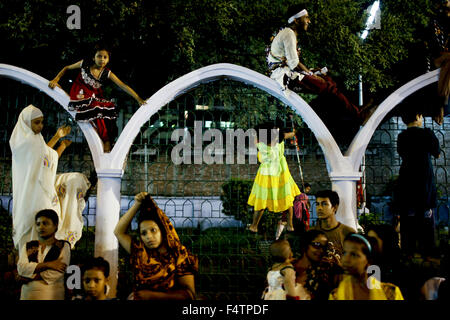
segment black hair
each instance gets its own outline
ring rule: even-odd
[[[374,231],[377,235],[383,242],[381,250],[381,256],[383,260],[391,261],[398,258],[400,250],[399,245],[399,237],[393,226],[386,224],[371,224],[366,229],[366,235],[370,230]]]
[[[401,109],[401,117],[403,122],[407,125],[417,120],[416,117],[423,114],[424,113],[422,108],[418,106],[413,102],[411,100],[411,103],[405,104]]]
[[[325,232],[322,231],[317,229],[311,229],[304,233],[301,239],[300,240],[300,250],[302,254],[302,255],[307,251],[308,247],[313,241],[315,239],[319,236],[322,235],[326,237],[328,239]]]
[[[109,58],[110,60],[111,58],[111,49],[106,43],[102,42],[99,42],[95,44],[92,52],[92,57],[95,57],[95,55],[98,51],[102,51],[103,50],[108,52]]]
[[[289,132],[289,129],[284,128],[282,122],[278,120],[274,120],[276,121],[266,121],[256,126],[255,130],[257,135],[257,138],[258,142],[262,142],[266,144],[270,144],[272,136],[272,134],[271,130],[274,130],[279,129],[278,134],[278,143],[281,143],[284,139],[284,133]]]
[[[329,199],[332,206],[338,206],[340,202],[338,193],[332,190],[320,190],[322,191],[318,191],[315,196],[316,198],[316,199],[320,197],[323,198],[327,198]]]
[[[39,217],[45,217],[49,219],[53,222],[55,226],[58,226],[59,220],[57,213],[53,210],[51,209],[42,209],[44,210],[40,210],[35,216],[35,220],[36,222]]]
[[[363,253],[366,257],[370,265],[371,264],[373,263],[373,258],[375,254],[376,249],[378,246],[376,239],[359,234],[355,233],[350,233],[345,237],[344,242],[347,241],[360,244],[362,245],[362,251]],[[366,242],[367,241],[370,245],[370,249]],[[366,241],[364,241],[364,240],[360,238],[363,237]]]
[[[139,214],[137,218],[138,222],[139,230],[139,235],[140,233],[140,226],[143,221],[153,220],[158,226],[161,232],[162,238],[163,243],[166,237],[165,229],[159,216],[158,215],[158,208],[157,208],[155,203],[152,198],[148,194],[143,200],[141,204]]]
[[[102,257],[90,257],[80,266],[82,277],[87,270],[96,269],[101,270],[106,278],[109,276],[110,270],[110,266],[108,261],[107,261]]]
[[[290,250],[291,249],[288,240],[283,239],[279,239],[279,240],[274,241],[270,246],[269,250],[272,257],[273,262],[280,263],[285,262],[289,257],[288,253],[289,254],[288,250]]]

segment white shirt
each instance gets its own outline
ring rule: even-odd
[[[297,49],[297,38],[294,31],[290,28],[284,28],[276,35],[272,42],[271,47],[271,55],[269,55],[269,62],[275,62],[280,61],[281,58],[285,58],[289,69],[293,70],[299,64],[299,59]]]
[[[294,79],[298,77],[300,82],[303,78],[305,76],[295,71],[293,71],[297,66],[300,60],[298,55],[297,48],[297,38],[294,31],[290,28],[284,28],[276,35],[272,42],[271,47],[271,52],[268,56],[268,62],[280,62],[283,58],[286,59],[286,66],[280,67],[273,70],[271,74],[271,78],[278,82],[285,91],[287,89],[284,84],[284,77],[286,74],[289,78]]]
[[[24,277],[33,279],[38,275],[34,273],[37,265],[43,262],[45,258],[52,246],[46,246],[42,252],[42,246],[40,243],[38,250],[38,256],[37,258],[38,262],[30,262],[28,259],[26,244],[22,247],[22,249],[19,256],[19,260],[17,266],[18,274]],[[47,269],[39,273],[41,277],[49,286],[58,282],[63,282],[65,273],[51,269]],[[62,260],[61,261],[67,265],[71,264],[70,263],[70,245],[66,242],[63,247],[59,256]]]

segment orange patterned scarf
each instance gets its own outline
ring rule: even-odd
[[[174,287],[176,278],[181,276],[195,274],[198,270],[198,259],[188,251],[186,247],[181,244],[178,234],[169,219],[165,214],[156,204],[152,198],[149,196],[142,204],[144,210],[153,211],[156,209],[156,216],[159,221],[155,221],[165,229],[160,231],[163,237],[161,245],[158,249],[147,249],[141,240],[133,241],[131,247],[131,256],[130,261],[133,269],[134,281],[134,290],[136,291],[144,289],[156,291],[165,291]],[[159,252],[162,245],[166,248],[166,252]]]

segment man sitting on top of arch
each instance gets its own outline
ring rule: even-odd
[[[311,21],[307,11],[299,6],[289,9],[288,27],[282,28],[273,39],[270,48],[267,53],[267,60],[269,69],[271,73],[270,77],[275,80],[285,89],[290,89],[294,91],[305,90],[308,92],[316,94],[328,94],[335,97],[348,111],[356,117],[362,126],[367,120],[376,108],[369,105],[359,107],[350,102],[347,98],[337,87],[336,83],[326,74],[328,71],[323,69],[319,72],[315,72],[300,62],[300,47],[297,47],[297,36],[299,32],[306,32]]]

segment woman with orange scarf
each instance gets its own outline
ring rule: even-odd
[[[130,261],[132,266],[134,282],[133,291],[129,298],[137,300],[186,300],[195,299],[195,288],[194,275],[198,270],[198,262],[197,257],[191,254],[181,243],[175,229],[169,219],[146,192],[141,192],[135,196],[135,203],[120,219],[114,231],[119,242],[126,251],[131,254]],[[140,211],[138,219],[139,225],[139,239],[135,240],[126,232],[137,211]]]

